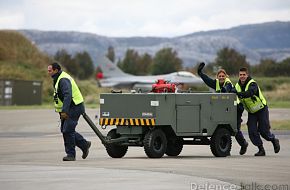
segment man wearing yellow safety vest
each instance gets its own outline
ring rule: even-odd
[[[76,155],[75,146],[79,147],[83,151],[82,158],[84,159],[88,156],[90,145],[91,147],[91,142],[84,139],[82,135],[75,131],[80,115],[85,111],[82,95],[77,85],[74,80],[70,75],[65,72],[61,70],[61,66],[55,62],[48,66],[48,74],[53,78],[54,94],[54,99],[55,111],[59,113],[61,121],[61,130],[63,137],[66,155],[63,159],[63,161],[75,161]]]
[[[198,68],[198,74],[207,85],[208,86],[213,89],[217,92],[223,93],[227,93],[231,92],[234,88],[232,83],[229,78],[225,70],[221,69],[217,72],[216,79],[212,79],[202,72],[202,70],[205,65],[205,63],[200,63],[199,67]],[[243,135],[240,129],[242,120],[241,118],[243,113],[244,109],[242,104],[238,104],[237,111],[237,129],[238,129],[237,133],[235,137],[239,145],[241,146],[239,154],[241,155],[245,154],[247,150],[248,144]]]
[[[248,112],[248,119],[247,124],[248,128],[249,136],[253,144],[258,147],[259,151],[254,156],[264,156],[266,155],[260,135],[265,139],[272,142],[274,148],[274,152],[277,153],[280,151],[280,146],[279,141],[274,134],[270,132],[269,112],[266,100],[261,91],[256,81],[251,78],[248,73],[248,68],[241,68],[239,71],[239,80],[235,87],[237,95],[242,103],[244,107]]]

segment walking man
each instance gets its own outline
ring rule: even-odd
[[[61,120],[61,130],[63,137],[66,155],[63,159],[63,161],[75,161],[76,155],[75,146],[79,147],[83,151],[82,158],[84,159],[88,156],[90,145],[91,147],[91,142],[84,139],[82,135],[75,131],[76,126],[77,126],[80,115],[85,112],[85,109],[82,95],[77,85],[74,80],[70,75],[65,72],[61,70],[61,66],[55,62],[48,66],[48,74],[52,77],[53,81],[54,91],[54,99],[55,111],[58,112]]]

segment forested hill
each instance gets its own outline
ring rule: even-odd
[[[47,76],[46,70],[49,63],[49,59],[47,55],[38,50],[38,48],[28,39],[25,36],[18,32],[6,30],[0,30],[0,74],[1,78],[10,79],[14,79],[37,80],[43,80]]]
[[[248,60],[251,64],[259,63],[260,59],[271,58],[280,61],[290,56],[290,22],[269,22],[265,23],[239,26],[228,29],[199,32],[171,38],[151,37],[143,37],[115,38],[88,33],[74,32],[41,31],[35,30],[22,30],[21,32],[30,39],[42,50],[53,55],[60,49],[66,49],[69,53],[73,53],[85,51],[88,51],[94,61],[97,56],[105,55],[109,46],[113,46],[115,50],[117,58],[123,58],[128,48],[137,50],[141,54],[146,52],[152,55],[164,47],[171,47],[178,52],[179,57],[183,60],[185,66],[192,66],[201,61],[209,62],[215,60],[217,51],[224,47],[228,47],[233,48],[246,56]]]

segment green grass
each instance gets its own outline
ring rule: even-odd
[[[281,121],[271,121],[271,129],[274,130],[290,130],[290,120],[285,120]]]
[[[280,121],[276,120],[272,120],[274,121],[270,121],[271,126],[271,130],[290,130],[290,120],[282,120]],[[246,124],[243,124],[241,129],[243,130],[241,131],[247,131],[247,127]]]
[[[34,67],[30,62],[26,61],[1,61],[0,59],[0,75],[2,79],[6,79],[31,80],[44,80],[47,74],[46,72],[46,68],[45,67],[41,68]]]
[[[19,110],[34,109],[53,109],[53,104],[49,105],[50,104],[43,104],[41,105],[18,105],[4,106],[0,106],[0,110]]]
[[[268,104],[269,108],[290,108],[290,101],[279,101],[271,100],[273,101],[268,101]]]
[[[53,102],[51,102],[51,104],[34,105],[18,105],[4,106],[0,106],[0,110],[25,110],[42,109],[52,109],[53,111],[54,107]],[[97,104],[85,103],[85,107],[88,108],[99,108],[99,104]]]

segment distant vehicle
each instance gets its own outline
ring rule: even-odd
[[[157,81],[158,79],[162,79],[168,81],[172,83],[183,84],[193,85],[198,84],[202,84],[203,82],[200,78],[191,73],[187,71],[183,71],[175,72],[169,74],[159,75],[141,76],[137,76],[126,73],[125,73],[106,57],[100,57],[102,58],[98,58],[97,63],[98,65],[101,69],[103,73],[99,73],[97,74],[97,78],[101,87],[118,87],[123,88],[121,87],[136,88],[151,88],[151,85]]]

